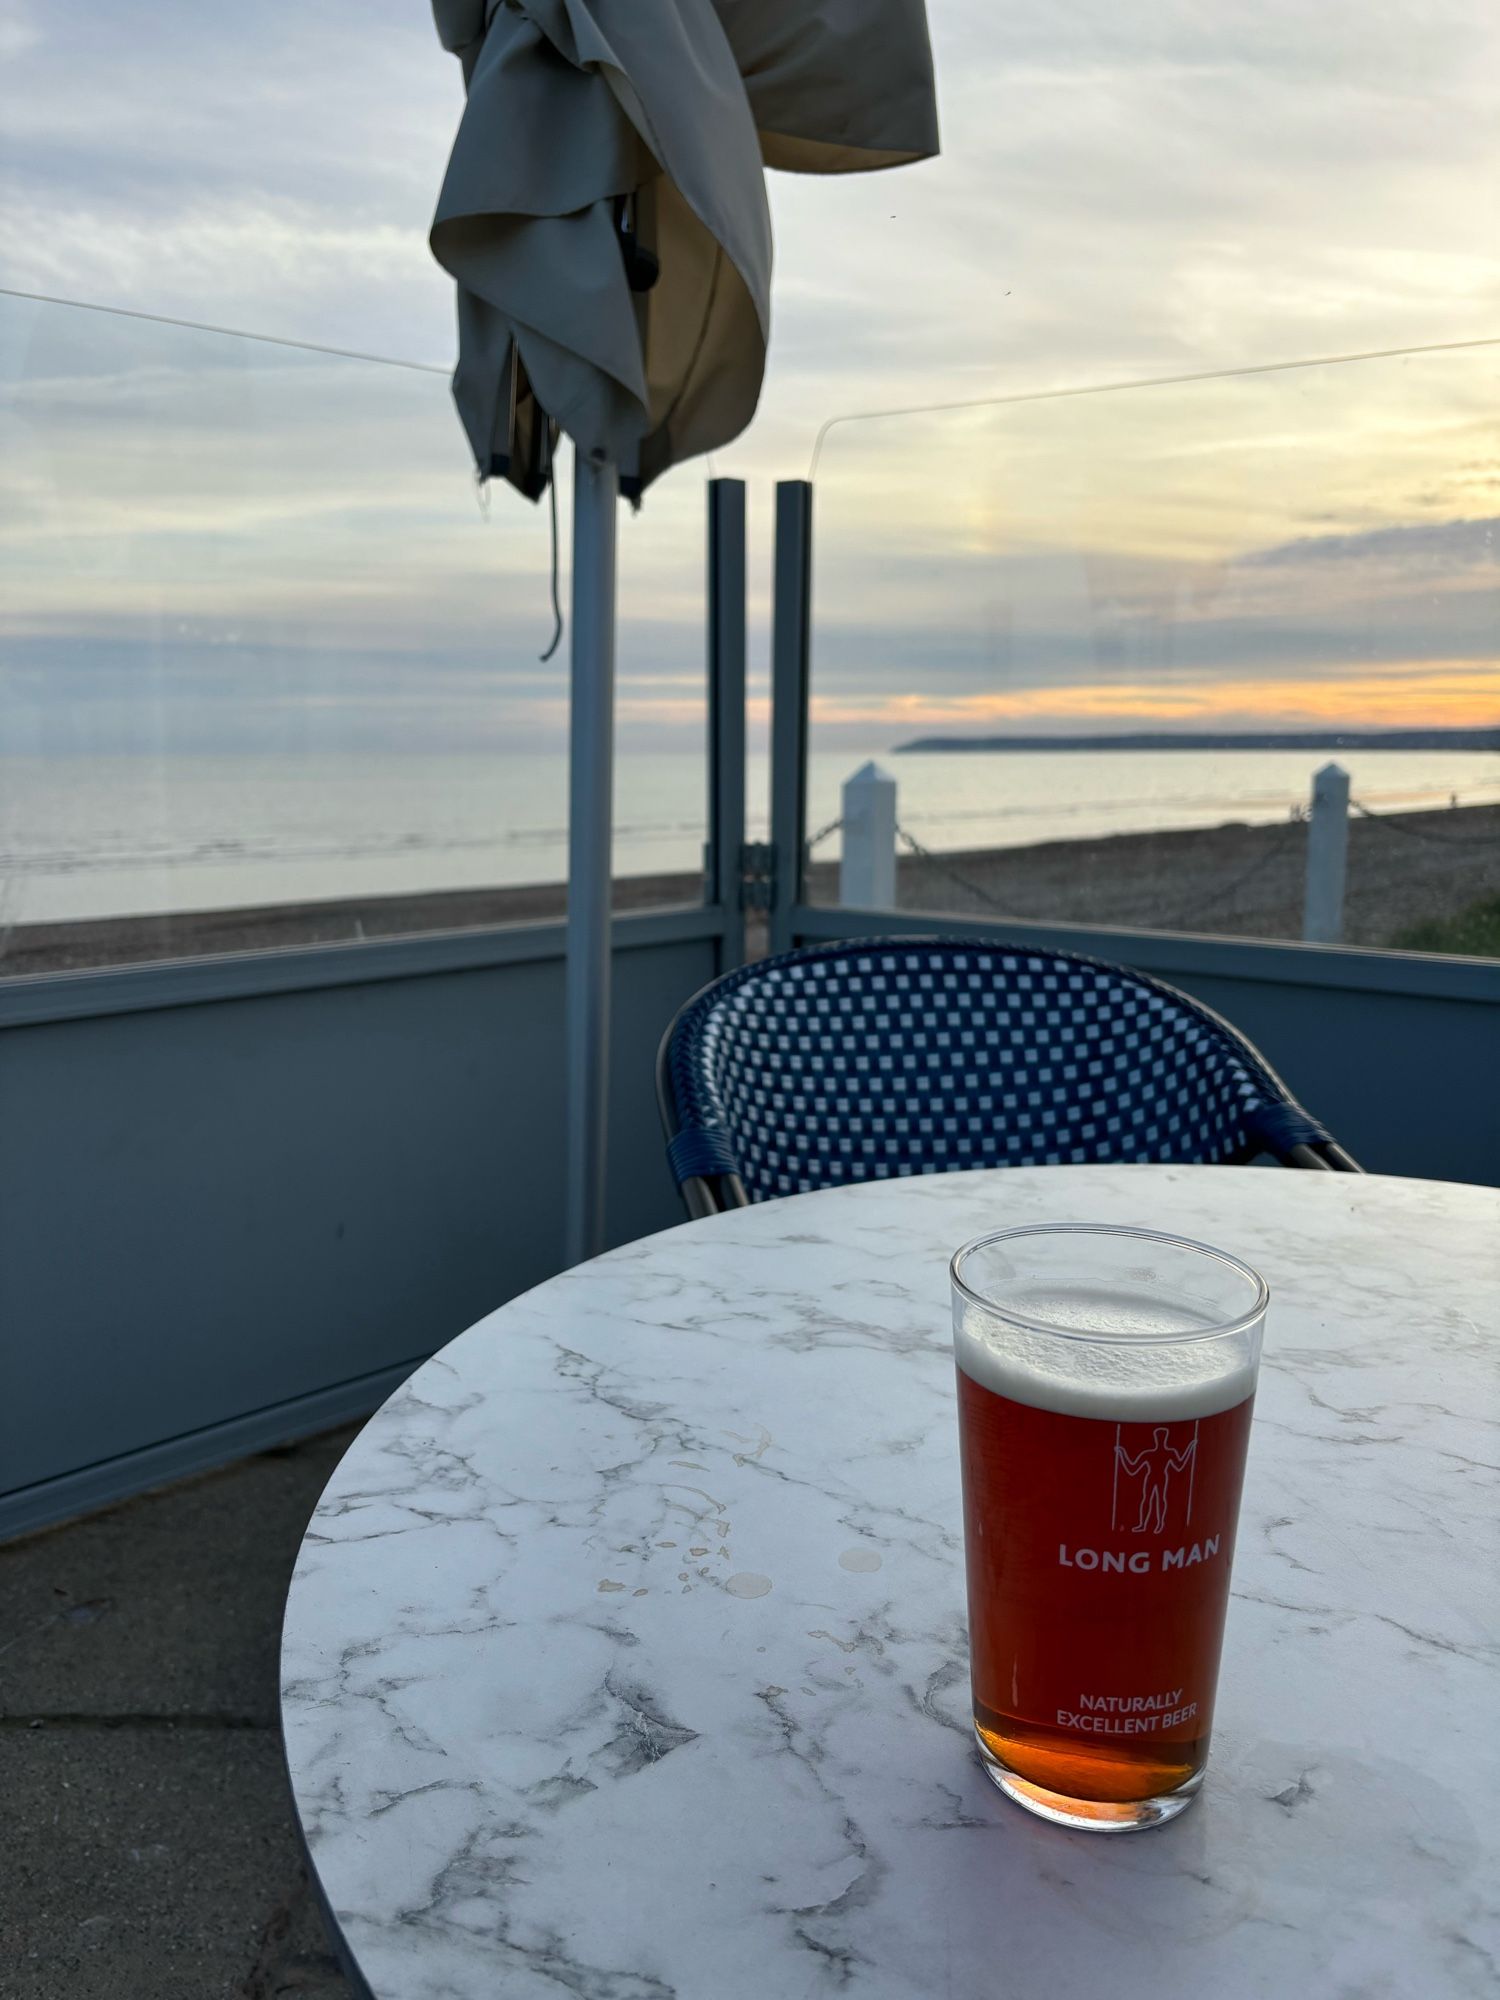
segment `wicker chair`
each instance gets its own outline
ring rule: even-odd
[[[687,1002],[668,1028],[657,1060],[658,1095],[671,1167],[691,1215],[862,1180],[986,1167],[1095,1161],[1239,1163],[1267,1154],[1293,1167],[1358,1172],[1357,1164],[1299,1104],[1251,1044],[1218,1015],[1164,982],[1114,964],[1067,952],[944,938],[903,938],[827,945],[773,957],[724,976]]]

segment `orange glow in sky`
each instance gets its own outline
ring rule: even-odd
[[[955,728],[962,732],[999,724],[1215,727],[1487,727],[1500,722],[1500,662],[1422,662],[1384,668],[1363,676],[1308,681],[1274,678],[1207,681],[1195,686],[1113,682],[958,695],[912,693],[871,700],[813,697],[813,718],[822,723],[863,723],[901,729]]]

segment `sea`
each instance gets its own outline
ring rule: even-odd
[[[566,763],[560,752],[481,754],[382,753],[268,758],[204,755],[67,758],[0,755],[0,925],[559,881],[566,875]],[[1003,847],[1159,829],[1281,822],[1307,802],[1319,752],[1247,750],[893,753],[888,742],[814,749],[809,761],[808,826],[816,858],[837,858],[841,785],[870,758],[897,779],[899,824],[932,851]],[[624,750],[617,766],[614,865],[617,876],[691,872],[701,867],[707,820],[702,752]],[[1500,802],[1500,755],[1491,751],[1339,751],[1356,799],[1375,812]],[[766,837],[769,763],[756,753],[748,770],[749,838]]]

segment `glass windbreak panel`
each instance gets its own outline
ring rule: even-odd
[[[65,307],[0,300],[0,976],[557,917],[565,904],[567,644],[540,660],[553,635],[548,513],[498,489],[480,504],[443,373]],[[644,530],[650,558],[624,595],[627,612],[655,580],[658,625],[636,640],[622,617],[622,708],[636,730],[623,755],[617,873],[655,877],[645,890],[618,884],[621,901],[699,900],[703,830],[702,522],[684,544],[666,536],[687,504],[679,498]],[[697,645],[698,688],[674,687],[676,741],[697,747],[672,766],[678,795],[641,772],[641,678],[687,675]],[[561,494],[564,609],[569,493]],[[653,846],[637,827],[666,824]],[[634,526],[622,521],[622,568]],[[679,597],[662,581],[675,563]]]
[[[871,759],[896,782],[896,904],[917,911],[1500,956],[1500,342],[1448,350],[832,424],[821,443],[815,481],[812,720],[808,799],[811,900],[849,902],[871,877],[858,835],[840,826],[844,780]]]

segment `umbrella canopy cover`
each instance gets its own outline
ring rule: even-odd
[[[728,443],[752,418],[759,395],[768,341],[771,239],[762,164],[829,173],[888,166],[930,155],[937,147],[932,70],[922,0],[433,0],[439,37],[462,62],[468,97],[431,232],[432,251],[457,282],[460,347],[454,394],[482,476],[504,476],[532,498],[546,490],[556,427],[597,463],[614,462],[633,497],[671,464]]]
[[[767,166],[814,174],[866,171],[910,163],[936,155],[939,143],[932,59],[923,0],[713,0],[747,91]]]

